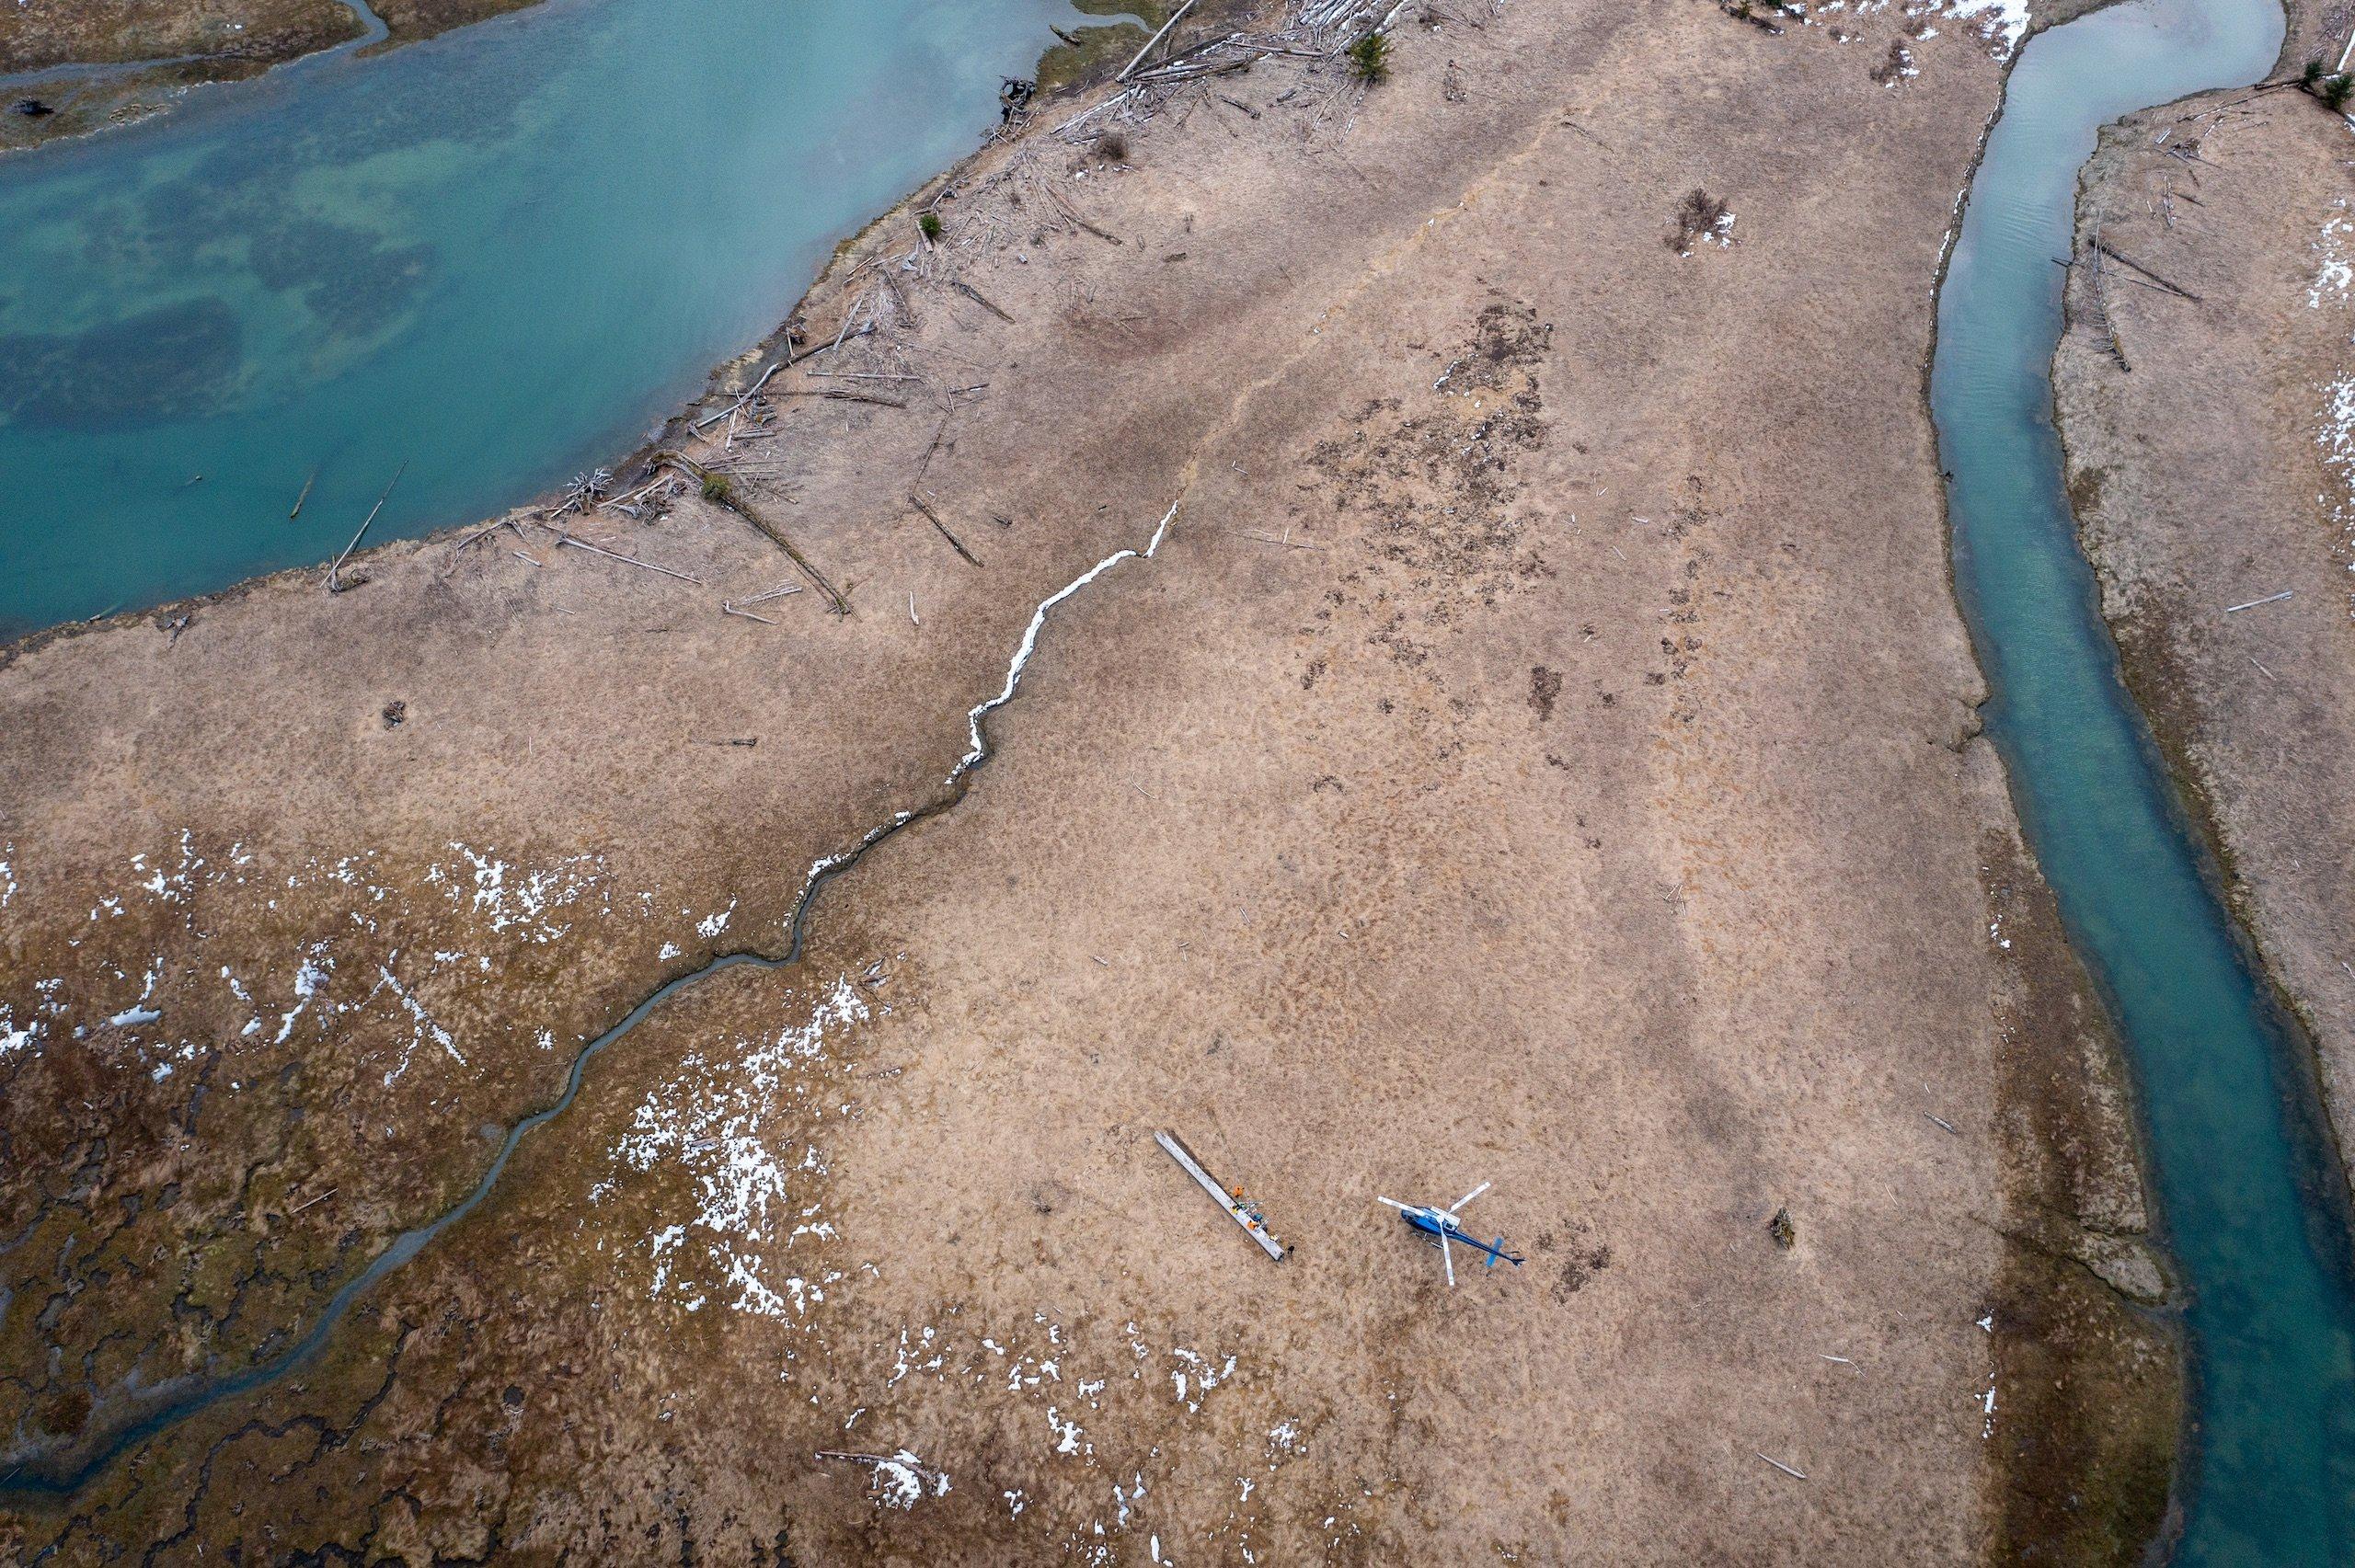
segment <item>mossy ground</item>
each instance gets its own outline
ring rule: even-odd
[[[1174,6],[1158,0],[1074,0],[1075,8],[1089,15],[1122,19],[1069,30],[1077,42],[1060,42],[1041,55],[1036,77],[1040,90],[1049,92],[1100,80],[1120,68],[1166,19]],[[1143,18],[1141,26],[1130,17]]]

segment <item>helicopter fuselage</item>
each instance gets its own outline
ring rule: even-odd
[[[1447,1241],[1484,1253],[1491,1268],[1499,1261],[1520,1265],[1523,1261],[1521,1256],[1505,1250],[1501,1236],[1493,1242],[1483,1242],[1466,1232],[1460,1219],[1445,1210],[1427,1207],[1400,1207],[1401,1217],[1412,1227],[1436,1239],[1444,1237]]]

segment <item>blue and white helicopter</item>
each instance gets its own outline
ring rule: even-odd
[[[1489,1268],[1503,1261],[1520,1267],[1525,1261],[1522,1255],[1508,1251],[1501,1235],[1492,1242],[1483,1242],[1465,1231],[1458,1211],[1488,1189],[1492,1184],[1485,1181],[1448,1207],[1409,1206],[1383,1196],[1377,1201],[1398,1210],[1406,1222],[1415,1229],[1432,1237],[1441,1251],[1448,1286],[1453,1288],[1455,1279],[1452,1260],[1451,1242],[1484,1254]]]

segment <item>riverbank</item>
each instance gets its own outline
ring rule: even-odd
[[[1134,26],[1096,28],[1062,0],[884,0],[850,8],[714,0],[685,32],[656,0],[587,0],[520,13],[375,59],[339,53],[206,98],[201,109],[132,134],[77,143],[12,166],[0,182],[0,268],[17,280],[0,305],[0,467],[21,475],[0,542],[0,645],[46,626],[176,601],[334,555],[399,474],[367,538],[377,544],[470,521],[624,454],[704,386],[711,369],[776,326],[846,235],[971,148],[1000,122],[1002,82],[1036,70],[1054,26],[1143,41]],[[551,212],[594,211],[600,243],[585,248]],[[371,198],[356,207],[320,196],[359,183]],[[680,145],[707,150],[678,167]]]
[[[2323,1090],[2341,1150],[2355,1140],[2355,986],[2336,938],[2355,882],[2355,727],[2339,698],[2355,670],[2345,573],[2353,566],[2339,392],[2355,313],[2347,280],[2349,227],[2338,178],[2351,134],[2341,119],[2295,88],[2206,96],[2134,116],[2106,137],[2081,186],[2069,331],[2055,361],[2059,425],[2069,452],[2072,497],[2130,683],[2218,853],[2234,910],[2253,935],[2268,972],[2314,1042]],[[2285,73],[2310,57],[2335,60],[2338,44],[2312,7],[2296,7]]]
[[[369,39],[368,52],[393,49],[539,4],[542,0],[385,0],[363,10],[345,0],[227,0],[201,6],[168,0],[93,6],[59,0],[29,0],[0,18],[0,155],[143,120],[179,107],[191,88],[248,80],[274,68]],[[1078,10],[1118,19],[1079,30],[1057,29],[1058,42],[1042,46],[1038,79],[1049,90],[1086,85],[1107,75],[1169,14],[1165,0],[1086,0]],[[1213,5],[1203,14],[1234,8]]]
[[[170,113],[192,88],[247,80],[282,65],[377,35],[373,47],[396,47],[529,6],[537,0],[395,0],[365,9],[343,0],[234,0],[201,6],[170,0],[91,6],[70,0],[28,0],[0,22],[0,155]]]
[[[2239,92],[2236,107],[2180,108],[2132,123],[2143,106],[2258,79],[2284,45],[2283,14],[2269,0],[2160,3],[2103,13],[2028,58],[1989,154],[1991,205],[1974,200],[1941,304],[1941,336],[1972,349],[1938,357],[1937,407],[1956,522],[1958,580],[1994,690],[1985,715],[2072,933],[2129,1036],[2155,1186],[2175,1247],[2194,1384],[2177,1552],[2188,1561],[2337,1561],[2350,1550],[2342,1507],[2355,1455],[2343,1415],[2355,1378],[2355,1298],[2349,1293],[2347,1187],[2309,1075],[2314,1051],[2271,991],[2124,673],[2074,502],[2102,505],[2052,420],[2052,362],[2091,326],[2121,373],[2146,386],[2117,295],[2148,293],[2185,306],[2234,310],[2239,296],[2178,279],[2152,247],[2105,223],[2090,257],[2080,253],[2077,198],[2088,157],[2146,139],[2152,162],[2188,170],[2200,187],[2154,178],[2133,198],[2157,227],[2196,247],[2219,181],[2200,145],[2264,118],[2266,92]],[[2227,401],[2203,408],[2190,441],[2250,442],[2249,411]],[[2128,428],[2131,444],[2181,435],[2164,424]],[[2160,374],[2209,377],[2214,363],[2165,364]]]
[[[573,1109],[526,1141],[488,1202],[376,1288],[315,1363],[144,1442],[65,1505],[25,1504],[8,1545],[183,1542],[410,1557],[577,1550],[943,1562],[961,1556],[1800,1556],[1948,1560],[2041,1546],[2125,1557],[2156,1527],[2175,1396],[2165,1333],[2064,1257],[2148,1289],[2140,1191],[2115,1076],[1971,716],[1981,689],[1949,593],[1922,382],[1934,271],[2001,66],[1970,28],[1883,16],[1775,33],[1704,6],[1652,17],[1570,4],[1406,17],[1387,84],[1276,56],[1100,137],[1000,145],[918,199],[848,247],[803,310],[806,361],[705,425],[676,489],[355,556],[351,592],[289,574],[221,600],[45,639],[0,671],[7,1092],[7,1421],[48,1474],[139,1410],[138,1387],[271,1357],[386,1239],[471,1185],[506,1123],[554,1097],[577,1047],[663,979],[731,949],[779,950],[809,868],[940,794],[1017,651],[1036,647],[970,795],[827,886],[798,968],[714,974],[599,1055]],[[1446,1199],[1487,1178],[1471,1218],[1531,1260],[1448,1292],[1373,1196]],[[1152,1148],[1172,1124],[1299,1249],[1263,1265]]]

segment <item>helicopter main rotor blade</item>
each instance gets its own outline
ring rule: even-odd
[[[1397,1201],[1383,1196],[1377,1196],[1377,1203],[1386,1205],[1404,1212],[1410,1207]]]
[[[1443,1230],[1440,1234],[1440,1242],[1447,1284],[1452,1289],[1455,1283],[1452,1261],[1452,1252],[1449,1244],[1447,1233]]]
[[[1451,1216],[1492,1186],[1492,1182],[1485,1181],[1449,1207],[1447,1211]]]

